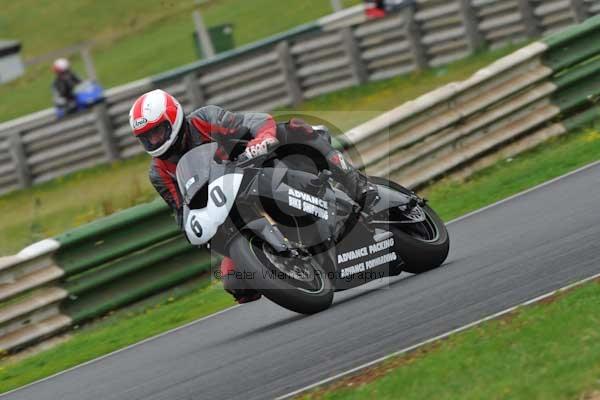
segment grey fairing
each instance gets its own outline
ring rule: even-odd
[[[203,188],[205,184],[209,183],[213,169],[219,166],[214,160],[214,156],[218,148],[218,144],[214,141],[213,143],[205,144],[195,148],[186,153],[179,161],[177,165],[176,175],[179,189],[182,194],[185,203],[189,205],[191,201],[199,190]]]
[[[383,185],[377,185],[379,200],[372,206],[372,210],[374,214],[387,210],[387,209],[407,204],[410,201],[411,197],[403,193]]]

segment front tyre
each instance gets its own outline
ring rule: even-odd
[[[447,257],[449,252],[449,235],[445,224],[433,209],[426,205],[418,206],[426,216],[424,221],[412,224],[390,224],[389,227],[393,232],[404,263],[400,268],[404,271],[416,274],[422,273],[437,268],[443,264]],[[386,186],[405,194],[412,195],[412,191],[394,182],[384,178],[369,176],[370,181],[376,184]],[[393,213],[390,214],[390,221],[395,219]]]
[[[420,207],[425,214],[425,221],[420,223],[412,224],[390,225],[397,243],[397,247],[401,250],[401,257],[405,264],[400,268],[407,272],[417,274],[425,272],[439,267],[446,259],[449,252],[449,236],[445,225],[433,209],[425,205]]]
[[[229,255],[246,274],[253,277],[246,282],[252,287],[277,304],[292,311],[303,314],[314,314],[329,308],[333,300],[334,289],[325,269],[312,257],[295,258],[291,257],[282,257],[273,251],[272,247],[255,236],[248,238],[241,235],[230,244]]]

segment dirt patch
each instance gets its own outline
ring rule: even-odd
[[[598,390],[582,395],[580,398],[580,400],[600,400],[600,391],[596,391]]]
[[[46,340],[36,345],[27,348],[13,354],[7,355],[0,357],[0,367],[18,362],[37,354],[45,351],[57,346],[70,340],[72,336],[69,332]]]

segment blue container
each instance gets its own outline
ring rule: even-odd
[[[75,87],[73,91],[75,98],[76,105],[75,110],[70,109],[68,113],[72,113],[87,109],[96,104],[104,101],[103,89],[96,81],[83,81]],[[57,117],[61,118],[65,116],[65,110],[57,107],[56,112]]]
[[[74,92],[78,108],[79,109],[84,109],[89,107],[104,100],[102,87],[97,83],[93,81],[85,81],[75,86]]]

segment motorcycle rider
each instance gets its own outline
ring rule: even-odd
[[[60,58],[54,61],[52,69],[56,76],[55,80],[53,82],[52,87],[53,101],[56,108],[61,111],[63,115],[75,112],[77,109],[74,92],[74,89],[82,80],[71,70],[69,61],[65,58]]]
[[[277,125],[271,115],[257,112],[235,113],[214,105],[204,106],[185,116],[183,109],[176,99],[164,91],[157,89],[143,95],[135,101],[129,113],[130,125],[134,135],[153,158],[149,173],[151,182],[157,191],[175,213],[178,225],[183,231],[185,226],[182,213],[182,197],[179,191],[176,178],[177,163],[184,154],[191,149],[208,142],[216,142],[220,145],[216,156],[223,160],[238,158],[250,159],[268,153],[273,146],[277,146],[281,140],[288,144],[293,139],[303,142],[318,141],[335,178],[343,184],[355,201],[365,207],[374,201],[376,190],[367,183],[366,178],[346,162],[342,154],[336,150],[327,141],[317,137],[317,131],[300,119],[292,119],[287,123]],[[261,295],[255,290],[247,288],[243,281],[233,277],[234,261],[225,256],[220,267],[224,288],[241,304],[259,299]],[[239,139],[249,139],[244,149],[240,150],[237,145]]]

